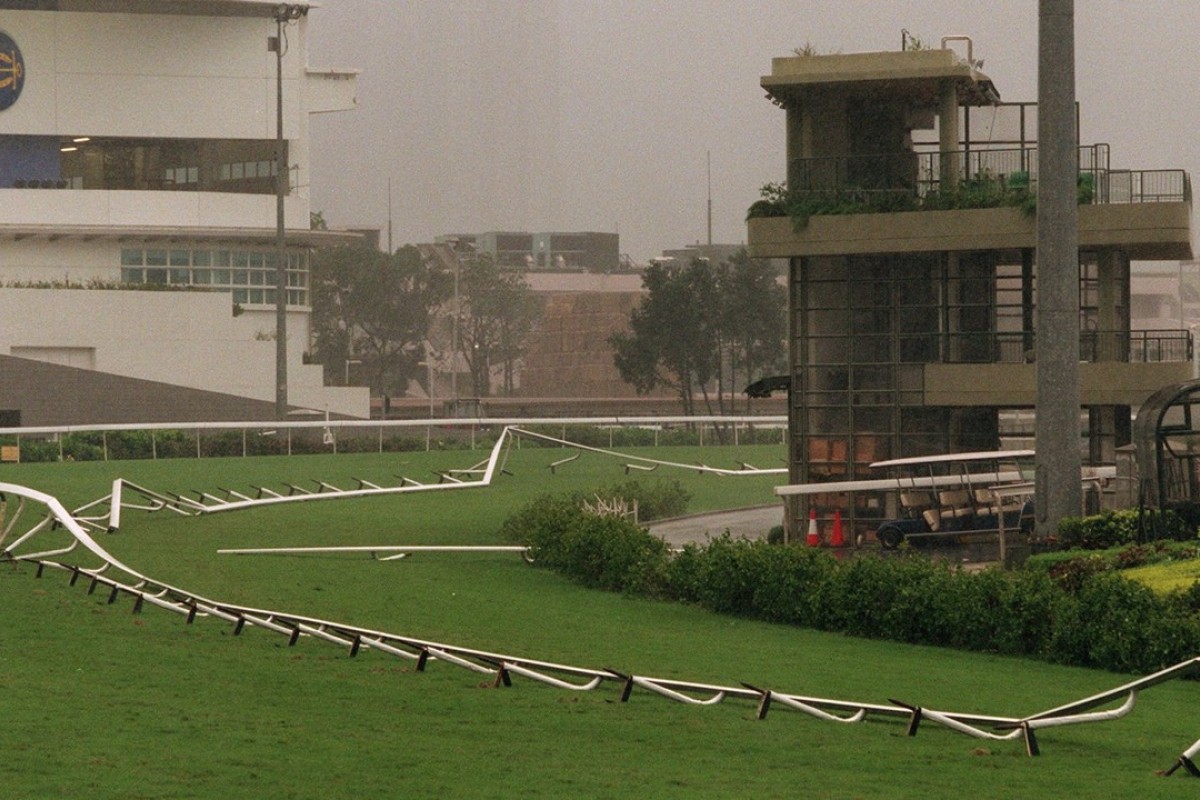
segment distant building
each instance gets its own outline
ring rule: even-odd
[[[262,400],[275,398],[276,146],[276,56],[268,50],[280,4],[258,0],[212,2],[76,0],[70,3],[0,2],[5,50],[16,58],[11,73],[21,78],[0,85],[0,288],[0,353]],[[366,388],[324,388],[320,367],[303,363],[310,332],[309,255],[313,248],[355,240],[354,234],[310,230],[309,114],[354,108],[355,73],[310,69],[305,63],[308,3],[293,3],[299,17],[287,23],[282,66],[283,109],[288,186],[285,204],[289,404],[364,417],[369,411]]]
[[[726,262],[741,252],[747,251],[747,244],[697,244],[681,248],[663,250],[661,258],[672,260],[685,265],[697,260],[707,260],[714,263]]]
[[[529,271],[588,272],[616,272],[623,268],[619,245],[619,234],[600,232],[500,232],[494,231],[474,234],[444,234],[435,238],[435,244],[453,245],[461,252],[474,252],[491,256],[501,266]]]

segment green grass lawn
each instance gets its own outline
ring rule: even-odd
[[[837,726],[779,708],[759,722],[747,701],[694,709],[637,690],[625,705],[615,683],[589,693],[570,693],[515,677],[513,687],[493,689],[482,676],[436,661],[422,674],[407,661],[366,650],[353,660],[340,648],[308,638],[289,649],[284,637],[251,627],[235,638],[229,625],[208,618],[188,627],[181,617],[150,607],[134,616],[129,597],[114,603],[53,571],[36,580],[32,567],[0,565],[0,753],[0,796],[16,798],[663,797],[1194,797],[1195,779],[1156,776],[1200,735],[1197,682],[1171,682],[1144,693],[1133,713],[1118,722],[1043,730],[1041,758],[1027,758],[1019,742],[985,742],[927,724],[911,739],[896,720]],[[1020,716],[1126,682],[1123,676],[992,656],[867,641],[709,614],[695,608],[588,591],[508,555],[424,555],[387,563],[360,556],[218,556],[217,548],[357,544],[494,543],[502,519],[537,493],[624,481],[620,463],[588,453],[551,475],[547,467],[562,451],[525,448],[511,453],[506,474],[485,490],[299,504],[191,519],[128,511],[121,532],[99,538],[116,556],[149,575],[219,599],[321,617],[413,636],[586,666],[731,685],[743,681],[788,691],[880,703],[894,698],[944,709]],[[350,487],[352,475],[383,484],[398,472],[421,480],[434,469],[471,466],[483,453],[446,453],[5,466],[0,478],[59,495],[72,507],[105,494],[116,475],[162,490],[235,488],[319,478]],[[659,470],[653,477],[679,479],[693,493],[695,510],[772,502],[773,478],[720,478]],[[645,451],[649,455],[728,467],[740,460],[772,467],[783,452],[777,447]]]

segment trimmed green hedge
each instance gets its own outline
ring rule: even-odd
[[[1200,586],[1164,597],[1101,566],[1076,566],[1066,570],[1030,569],[1013,572],[990,569],[974,573],[914,555],[836,557],[829,551],[720,537],[703,546],[688,546],[673,556],[660,541],[629,520],[592,517],[580,508],[578,497],[542,497],[505,522],[504,535],[534,547],[535,564],[557,570],[587,586],[698,604],[712,611],[856,636],[1030,657],[1058,663],[1130,672],[1150,672],[1200,654]]]
[[[1138,542],[1144,521],[1141,512],[1137,509],[1123,509],[1086,517],[1065,518],[1060,521],[1058,528],[1059,545],[1065,549],[1077,549],[1099,550]],[[1169,509],[1158,513],[1157,523],[1158,537],[1178,541],[1196,540],[1197,536],[1196,528],[1189,525],[1177,514]]]

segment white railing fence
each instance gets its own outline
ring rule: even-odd
[[[614,417],[474,418],[401,420],[338,420],[205,422],[0,428],[0,445],[4,461],[53,461],[223,457],[352,452],[388,452],[489,448],[506,426],[520,426],[585,444],[607,447],[784,443],[786,434],[786,416],[736,416]]]

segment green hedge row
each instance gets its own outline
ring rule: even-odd
[[[1009,572],[993,569],[972,573],[914,555],[883,558],[867,555],[839,559],[828,551],[719,538],[704,546],[689,546],[672,556],[662,542],[627,520],[590,516],[571,498],[541,498],[508,520],[503,533],[532,547],[536,564],[556,570],[590,587],[693,603],[713,611],[857,636],[1031,657],[1052,662],[1143,674],[1200,654],[1200,586],[1162,598],[1144,586],[1108,571],[1072,572],[1064,579],[1045,569]]]
[[[1136,509],[1123,509],[1086,517],[1066,518],[1060,521],[1058,528],[1059,545],[1064,549],[1076,549],[1099,550],[1134,543],[1147,538],[1151,521],[1144,516],[1148,513],[1155,513],[1153,538],[1180,541],[1195,540],[1197,532],[1194,525],[1189,525],[1181,516],[1170,510],[1159,512],[1143,512]]]

